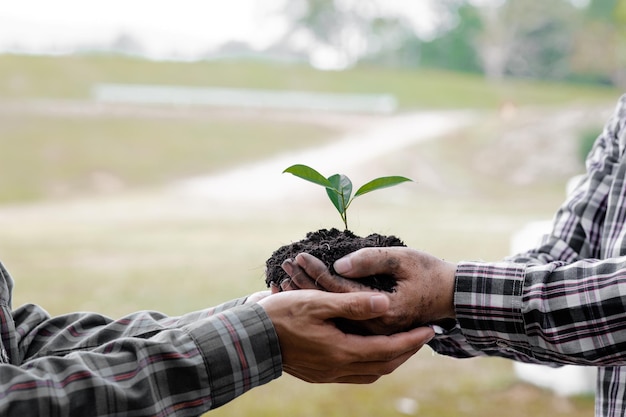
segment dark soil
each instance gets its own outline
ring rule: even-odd
[[[279,285],[282,280],[289,277],[280,266],[286,259],[293,258],[299,253],[306,252],[322,260],[333,274],[335,273],[333,265],[336,260],[361,248],[373,247],[406,246],[400,239],[394,236],[387,236],[376,234],[372,234],[366,237],[360,237],[347,230],[343,231],[333,228],[329,229],[322,229],[315,232],[309,232],[305,239],[283,246],[276,250],[266,262],[266,283],[268,287],[272,282]],[[375,275],[358,280],[358,281],[372,288],[389,292],[394,292],[396,281],[388,276]]]

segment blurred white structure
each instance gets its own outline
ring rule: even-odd
[[[342,112],[376,113],[389,114],[394,112],[397,108],[397,99],[391,94],[352,94],[324,93],[301,91],[288,91],[222,88],[147,85],[133,84],[98,84],[92,88],[92,96],[97,101],[104,102],[179,105],[199,105],[244,108],[259,108],[293,110],[308,110]]]
[[[568,365],[557,368],[547,366],[514,362],[514,372],[521,380],[543,388],[550,389],[556,394],[564,396],[586,394],[593,394],[595,389],[597,368],[593,367]],[[537,246],[543,236],[551,231],[552,221],[535,221],[527,224],[512,236],[510,244],[511,253],[519,253]],[[580,177],[574,177],[567,184],[567,193],[572,190],[580,179]]]

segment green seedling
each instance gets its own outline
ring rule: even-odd
[[[372,191],[397,185],[398,184],[412,180],[408,178],[400,176],[389,176],[376,178],[368,182],[362,186],[352,196],[353,186],[351,181],[346,175],[340,174],[335,174],[327,178],[314,169],[308,166],[300,164],[296,164],[285,169],[282,173],[289,173],[308,181],[325,187],[328,196],[340,215],[346,230],[348,230],[347,213],[347,209],[355,198]]]

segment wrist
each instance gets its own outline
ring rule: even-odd
[[[441,285],[441,294],[440,292],[441,300],[441,319],[452,319],[456,318],[456,314],[454,302],[455,286],[457,263],[444,262],[440,276],[438,278]]]

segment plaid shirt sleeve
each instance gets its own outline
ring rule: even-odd
[[[458,266],[455,301],[459,331],[468,347],[467,356],[478,354],[509,357],[520,361],[553,364],[571,364],[601,366],[626,365],[626,321],[623,316],[626,306],[626,257],[606,260],[582,260],[567,264],[556,261],[543,265],[518,264],[509,262],[493,263],[481,263],[463,262]]]
[[[556,214],[552,231],[538,247],[500,262],[460,262],[456,274],[455,306],[457,315],[456,326],[430,343],[440,353],[461,357],[484,355],[503,356],[527,362],[611,366],[626,364],[626,179],[626,162],[624,156],[626,137],[626,96],[620,99],[616,111],[596,141],[587,161],[587,174]]]
[[[79,313],[51,318],[45,311],[33,304],[11,311],[11,278],[0,264],[0,416],[58,416],[62,415],[99,416],[197,416],[281,375],[282,367],[279,345],[274,329],[263,309],[256,304],[244,305],[242,299],[213,308],[172,318],[156,312],[140,312],[115,320],[93,313]]]

